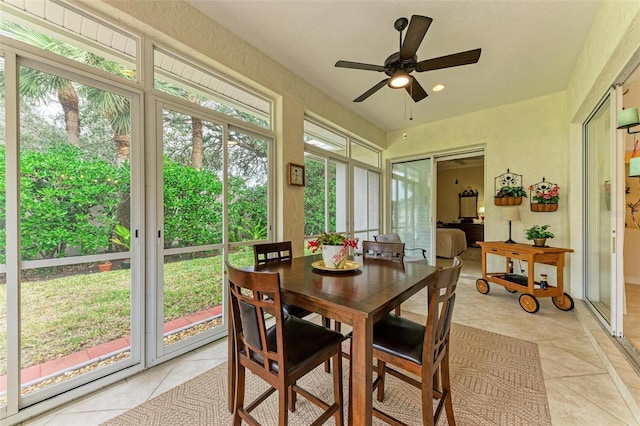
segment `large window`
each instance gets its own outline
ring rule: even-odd
[[[350,233],[361,240],[372,239],[380,230],[380,152],[339,132],[309,119],[305,119],[304,128],[306,181],[305,194],[305,237],[309,239],[324,232],[337,232]]]
[[[127,32],[66,6],[66,7],[52,1],[27,1],[25,2],[11,2],[12,7],[1,5],[0,22],[0,33],[9,37],[89,66],[128,80],[136,80],[136,58],[138,54],[138,39]]]
[[[171,95],[176,96],[234,118],[267,129],[272,129],[271,116],[271,103],[265,99],[241,87],[218,75],[212,73],[164,49],[156,48],[154,52],[154,87],[159,90]]]
[[[379,172],[374,171],[359,167],[354,167],[354,204],[354,233],[360,242],[367,240],[374,240],[380,229],[380,176]]]
[[[346,163],[308,153],[305,153],[305,168],[306,180],[304,209],[305,213],[305,236],[311,236],[327,232],[346,232],[348,215],[348,167]]]

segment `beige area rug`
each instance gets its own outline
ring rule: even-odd
[[[451,374],[454,411],[457,425],[551,425],[550,417],[537,344],[488,332],[465,326],[453,324],[452,333]],[[104,425],[165,425],[170,426],[185,425],[230,425],[232,417],[227,410],[227,365],[223,364],[109,421]],[[419,390],[398,380],[392,376],[388,376],[385,392],[385,401],[381,404],[373,398],[375,405],[411,425],[422,425]],[[299,383],[328,402],[332,401],[332,378],[320,366]],[[309,425],[319,414],[317,407],[300,397],[296,412],[290,414],[289,425]],[[275,393],[252,413],[265,425],[277,425],[277,397]],[[267,388],[264,382],[248,373],[247,400],[252,400]],[[344,362],[345,384],[347,384],[348,362]],[[385,424],[374,418],[374,425]],[[439,424],[446,424],[445,415]],[[348,394],[345,387],[345,403]],[[408,316],[419,316],[406,312]],[[332,419],[326,424],[334,424]]]

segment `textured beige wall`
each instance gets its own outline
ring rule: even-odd
[[[572,122],[582,123],[611,85],[640,45],[640,0],[623,1],[619,0],[606,0],[601,3],[582,51],[578,59],[567,88],[568,106],[568,114]]]
[[[303,127],[302,121],[306,111],[322,117],[350,133],[381,147],[387,142],[383,131],[341,105],[277,62],[186,3],[179,1],[125,1],[121,0],[89,1],[75,0],[86,8],[93,9],[109,17],[114,21],[200,62],[206,66],[230,76],[242,83],[276,100],[276,115],[282,120],[277,120],[280,126],[276,130],[277,145],[276,174],[279,183],[276,203],[277,215],[277,240],[293,240],[294,256],[302,255],[304,231],[303,205],[304,188],[287,186],[286,165],[291,162],[300,164],[304,162]]]
[[[569,130],[565,107],[566,103],[565,92],[554,94],[478,112],[388,134],[388,148],[385,152],[385,161],[483,146],[486,154],[485,188],[484,199],[478,202],[486,207],[485,240],[506,240],[506,225],[500,219],[500,207],[494,205],[493,200],[494,177],[506,172],[508,167],[514,173],[522,174],[525,187],[541,180],[543,176],[549,181],[557,183],[561,186],[561,203],[556,213],[532,213],[527,202],[520,207],[521,221],[513,223],[513,236],[516,241],[524,242],[524,229],[534,224],[549,224],[557,235],[552,244],[565,247],[569,240],[568,232],[562,230],[568,228],[567,204],[568,182],[567,164],[570,157],[568,146]],[[402,140],[402,132],[407,132],[407,143]]]

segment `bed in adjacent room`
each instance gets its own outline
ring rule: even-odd
[[[452,258],[467,250],[467,245],[466,236],[465,232],[459,229],[449,228],[437,228],[436,243],[436,257]]]

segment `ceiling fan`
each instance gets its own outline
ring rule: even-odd
[[[394,27],[400,34],[400,45],[399,52],[394,53],[385,60],[384,65],[376,65],[339,60],[334,66],[338,67],[372,71],[383,72],[389,76],[378,83],[354,100],[354,102],[362,102],[385,85],[385,84],[392,88],[405,88],[414,101],[418,102],[428,96],[424,89],[410,73],[414,71],[423,72],[476,63],[480,59],[481,49],[476,49],[435,58],[425,60],[418,62],[416,53],[428,29],[432,22],[431,18],[414,14],[410,21],[403,17],[395,20]],[[408,28],[403,41],[402,33],[408,24]]]

